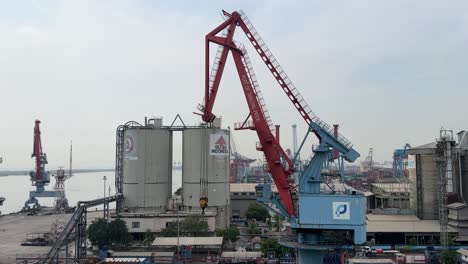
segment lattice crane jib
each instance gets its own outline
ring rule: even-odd
[[[296,188],[291,180],[291,175],[294,171],[292,162],[273,135],[274,127],[269,115],[249,58],[244,46],[233,40],[236,27],[240,27],[285,94],[309,127],[309,130],[317,136],[321,143],[319,150],[326,153],[333,149],[341,153],[342,157],[348,161],[353,161],[360,156],[352,147],[351,142],[339,134],[335,134],[334,128],[318,118],[313,112],[280,65],[245,14],[241,11],[230,13],[223,11],[226,18],[224,22],[206,35],[205,42],[205,98],[203,104],[199,106],[202,118],[206,122],[212,122],[215,116],[212,112],[221,79],[229,52],[231,51],[249,108],[253,124],[251,128],[257,131],[260,142],[257,148],[264,152],[268,166],[279,192],[281,198],[289,216],[295,216],[295,211],[290,194]],[[319,190],[320,180],[318,176],[312,176],[313,173],[305,173],[303,182],[314,182],[314,187],[309,188],[304,185],[304,191]],[[213,66],[210,71],[210,43],[216,43],[223,48],[218,48]],[[314,172],[320,170],[319,166],[315,166]],[[317,159],[323,158],[322,155],[316,155]]]

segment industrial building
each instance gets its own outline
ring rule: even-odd
[[[228,228],[230,221],[229,173],[230,160],[229,131],[220,127],[221,123],[219,119],[211,125],[193,126],[187,126],[182,122],[183,126],[173,126],[178,116],[170,126],[164,126],[162,118],[146,119],[143,125],[133,121],[121,126],[117,130],[116,185],[118,192],[123,193],[124,199],[117,207],[117,215],[127,222],[130,232],[139,233],[149,230],[157,232],[166,227],[168,223],[192,215],[204,216],[211,230]],[[181,196],[172,196],[172,171],[173,135],[177,132],[182,133],[182,191]],[[208,198],[208,205],[206,209],[200,208],[200,199],[204,197]]]
[[[439,219],[439,196],[440,192],[438,183],[437,146],[437,142],[430,142],[430,143],[409,149],[410,159],[414,161],[414,166],[408,167],[410,180],[412,183],[412,195],[410,203],[416,214],[420,219],[430,220]],[[447,157],[448,161],[446,165],[447,185],[446,189],[447,195],[447,204],[458,202],[466,203],[465,198],[468,194],[468,190],[466,187],[468,183],[468,135],[466,131],[462,131],[457,134],[457,141],[452,137],[448,138],[451,147],[441,155]]]

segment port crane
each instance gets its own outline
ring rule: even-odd
[[[408,143],[407,142],[402,149],[395,149],[393,155],[393,168],[394,178],[401,180],[405,177],[404,171],[405,171],[407,166],[407,162],[403,161],[407,158],[408,154],[408,149],[412,147],[408,144]]]
[[[334,133],[333,127],[318,118],[312,111],[266,45],[243,11],[230,13],[223,11],[226,20],[205,36],[205,95],[204,102],[198,106],[202,120],[209,123],[214,120],[216,116],[212,112],[229,51],[233,58],[249,109],[249,113],[244,122],[235,125],[235,129],[248,129],[256,131],[260,142],[257,145],[257,149],[263,152],[271,175],[279,193],[279,199],[272,195],[271,188],[268,184],[257,186],[257,200],[266,204],[271,204],[277,208],[279,212],[288,218],[292,228],[296,230],[297,235],[297,241],[283,244],[297,249],[300,263],[321,263],[321,251],[325,248],[323,243],[324,230],[354,232],[354,244],[362,244],[366,241],[365,214],[365,199],[363,195],[354,191],[340,193],[334,190],[327,192],[321,191],[322,176],[321,171],[325,161],[335,149],[343,159],[349,162],[353,162],[359,157],[359,153],[352,148],[352,143],[338,133]],[[300,176],[298,185],[293,179],[294,165],[279,143],[279,139],[274,136],[275,128],[268,112],[249,58],[245,46],[233,39],[236,27],[240,27],[285,94],[297,110],[308,126],[308,131],[298,151],[302,148],[308,135],[312,132],[319,140],[319,145],[314,150],[314,156]],[[210,43],[216,43],[218,47],[214,63],[210,71]],[[297,204],[293,198],[297,196]]]
[[[34,133],[32,158],[35,158],[35,170],[30,172],[30,177],[32,185],[36,187],[36,191],[30,191],[30,195],[28,200],[25,203],[23,210],[27,210],[31,209],[31,205],[33,205],[33,209],[37,209],[41,207],[36,197],[56,197],[56,191],[46,191],[45,188],[50,182],[50,177],[49,173],[45,169],[45,165],[48,163],[46,153],[43,153],[42,144],[41,139],[40,120],[35,120]]]

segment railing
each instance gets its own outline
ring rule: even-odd
[[[315,123],[325,132],[334,138],[333,128],[320,119],[315,115],[302,96],[296,88],[272,53],[248,18],[242,10],[239,13],[242,20],[248,29],[247,37],[255,48],[282,88],[298,111],[308,124]],[[343,136],[339,134],[336,140],[348,150],[352,147],[352,143]]]
[[[242,43],[236,42],[235,41],[236,46],[241,50],[243,54],[242,57],[244,64],[248,74],[259,104],[264,117],[266,121],[271,132],[274,133],[275,131],[275,127],[272,121],[269,113],[267,109],[265,100],[263,96],[254,71],[253,68],[252,64],[248,55],[247,51]]]
[[[245,122],[236,122],[234,125],[234,130],[249,129],[254,129],[255,127],[255,126],[252,120],[249,120]]]

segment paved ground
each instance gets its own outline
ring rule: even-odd
[[[41,215],[29,216],[24,213],[16,213],[14,214],[4,215],[0,216],[0,263],[16,263],[15,259],[17,254],[30,254],[32,255],[45,254],[50,250],[50,246],[21,246],[20,244],[26,240],[26,235],[29,233],[42,233],[49,232],[53,224],[59,216],[66,222],[67,222],[71,216],[70,214],[60,216],[54,215]],[[101,217],[103,212],[88,212],[88,223],[97,217]],[[70,248],[74,248],[72,244]]]

